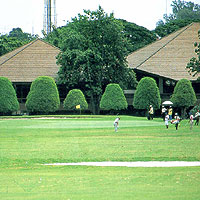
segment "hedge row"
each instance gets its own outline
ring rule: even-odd
[[[45,114],[54,112],[58,110],[60,106],[60,102],[59,93],[55,82],[53,78],[45,76],[41,76],[36,79],[31,85],[30,90],[27,96],[27,99],[25,105],[28,112],[33,113],[45,113]],[[125,97],[122,90],[118,84],[109,84],[106,88],[105,92],[102,97],[100,104],[100,109],[105,110],[119,110],[126,109],[128,105]],[[15,90],[13,87],[11,82],[6,78],[0,76],[0,113],[6,113],[13,112],[19,110],[19,102],[18,102]],[[63,103],[64,110],[72,111],[77,109],[86,110],[88,109],[88,104],[82,91],[78,89],[74,89],[69,91]]]
[[[32,113],[49,113],[54,112],[58,110],[60,106],[60,100],[58,90],[55,82],[53,78],[45,76],[41,76],[36,79],[31,85],[29,93],[27,97],[26,106],[27,110]],[[133,104],[134,108],[139,109],[146,109],[152,104],[155,110],[160,109],[161,101],[160,94],[156,82],[153,78],[145,77],[140,80],[138,84],[134,95]],[[102,97],[100,103],[100,109],[109,111],[114,110],[119,111],[127,108],[128,104],[121,88],[118,84],[108,84]],[[176,85],[171,100],[176,107],[181,107],[185,112],[185,108],[187,108],[194,105],[197,99],[193,89],[190,81],[185,79],[181,79]],[[11,83],[8,79],[4,77],[0,77],[0,113],[8,113],[19,110],[19,104],[17,100],[16,92]],[[63,106],[66,110],[72,110],[79,109],[84,110],[88,109],[88,104],[82,91],[78,89],[72,89],[67,95],[64,101]]]

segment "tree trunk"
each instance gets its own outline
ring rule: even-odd
[[[183,107],[181,109],[181,118],[185,119],[186,117],[186,109],[187,108]]]
[[[96,99],[92,94],[91,96],[91,102],[90,100],[91,110],[92,114],[97,115],[100,113],[99,102],[99,98],[97,97]]]

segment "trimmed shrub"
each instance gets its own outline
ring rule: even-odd
[[[103,110],[119,110],[126,109],[128,106],[128,104],[124,95],[123,91],[119,85],[120,84],[108,84],[103,95],[102,96],[100,103],[100,109]]]
[[[16,92],[12,85],[11,81],[7,78],[3,77],[0,77],[0,113],[4,113],[4,114],[17,111],[18,109],[19,111],[19,103],[17,99]]]
[[[181,116],[184,117],[186,116],[186,109],[190,107],[190,106],[194,106],[197,100],[194,90],[190,81],[186,79],[182,79],[178,81],[174,89],[174,91],[170,100],[173,102],[174,107],[182,108],[181,109]]]
[[[193,106],[195,107],[191,109],[190,112],[192,114],[195,116],[196,112],[199,110],[200,112],[200,105],[195,105],[197,106]]]
[[[54,112],[59,109],[60,103],[59,95],[57,87],[53,78],[45,76],[41,76],[36,79],[35,80],[31,85],[30,91],[29,92],[27,98],[26,104],[25,104],[28,111],[34,113],[47,113]]]
[[[136,88],[135,94],[134,95],[133,104],[134,108],[139,109],[148,109],[151,104],[155,110],[160,109],[161,101],[159,89],[157,85],[155,80],[153,78],[149,77],[143,77],[139,82]]]
[[[63,103],[63,107],[67,110],[76,110],[76,106],[80,105],[80,109],[83,110],[89,109],[88,108],[88,104],[86,100],[84,95],[80,89],[73,89],[71,90],[70,90],[65,99]]]

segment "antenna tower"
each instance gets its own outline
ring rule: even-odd
[[[44,14],[43,29],[47,34],[51,32],[53,24],[56,28],[57,25],[57,21],[56,8],[56,0],[48,0],[44,0]],[[53,5],[52,2],[53,1]]]

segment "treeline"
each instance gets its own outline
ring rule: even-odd
[[[171,5],[172,9],[172,13],[168,14],[170,15],[165,14],[163,15],[163,19],[159,20],[157,23],[156,27],[155,32],[158,36],[162,38],[162,37],[166,36],[171,33],[193,22],[200,22],[200,5],[190,1],[189,2],[178,0],[174,0]]]
[[[11,51],[28,43],[33,40],[34,40],[39,36],[35,35],[32,35],[28,33],[24,33],[21,28],[13,28],[12,31],[9,32],[9,34],[1,35],[0,33],[0,56],[1,56]]]

